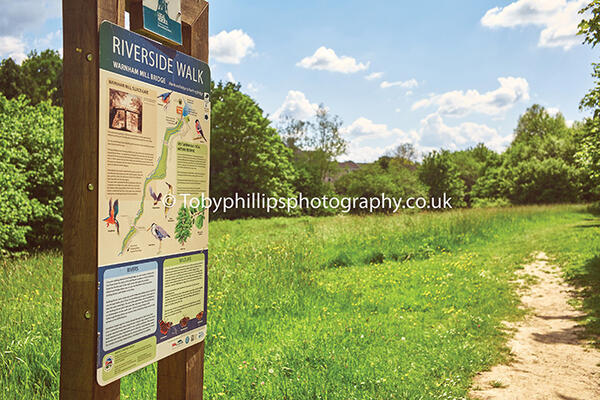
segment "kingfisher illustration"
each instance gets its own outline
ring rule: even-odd
[[[167,182],[165,182],[168,187],[168,193],[169,197],[164,201],[166,202],[164,210],[165,212],[165,218],[167,218],[168,212],[173,205],[173,196],[172,198],[173,192],[173,186]]]
[[[154,206],[156,206],[162,199],[162,193],[157,194],[153,191],[152,187],[149,188],[150,194],[150,195],[154,201]]]
[[[197,134],[201,136],[202,139],[206,142],[208,142],[208,141],[204,135],[203,132],[200,122],[197,118],[195,121],[195,126]],[[201,138],[199,137],[197,137],[193,140],[198,140]]]
[[[162,94],[158,96],[157,97],[161,99],[161,100],[164,105],[165,110],[169,104],[171,99],[171,94],[174,92],[170,91],[172,92],[167,92]]]
[[[109,216],[102,220],[107,223],[107,228],[112,224],[116,225],[117,234],[120,234],[119,229],[119,223],[116,217],[117,217],[119,209],[119,203],[118,199],[113,203],[111,198],[109,201]]]

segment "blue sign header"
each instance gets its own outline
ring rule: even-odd
[[[115,73],[167,89],[176,91],[202,99],[204,94],[210,92],[210,68],[207,64],[199,60],[109,22],[104,20],[100,28],[100,68]]]

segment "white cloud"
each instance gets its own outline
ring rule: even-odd
[[[246,87],[248,91],[252,93],[256,93],[259,92],[259,85],[251,82],[249,83],[248,83]]]
[[[391,129],[386,124],[377,124],[366,118],[360,117],[347,127],[342,128],[341,133],[349,139],[362,141],[367,140],[377,140],[393,138],[405,141],[403,142],[413,141],[417,139],[414,132],[407,133],[399,129],[395,128]]]
[[[581,38],[577,38],[578,25],[582,18],[578,12],[587,4],[589,0],[518,0],[504,7],[496,7],[488,10],[481,20],[482,25],[491,28],[501,27],[509,28],[532,25],[542,28],[539,39],[538,46],[543,47],[562,47],[565,51],[582,42]]]
[[[545,109],[550,116],[555,117],[559,112],[560,114],[560,109],[555,107],[549,107]]]
[[[21,39],[16,37],[10,36],[0,36],[0,58],[7,58],[11,57],[16,62],[20,64],[26,57],[25,50],[26,46],[25,42]]]
[[[374,72],[370,74],[366,76],[365,75],[365,79],[370,81],[378,79],[381,79],[383,76],[384,75],[383,72]]]
[[[8,35],[13,36],[19,36],[30,30],[41,26],[47,19],[60,18],[62,13],[62,4],[61,0],[18,0],[20,1],[3,2],[2,13],[0,13],[0,36]]]
[[[418,152],[425,154],[433,150],[442,148],[452,150],[459,150],[474,146],[483,142],[487,147],[497,151],[504,151],[513,139],[513,133],[503,136],[495,129],[484,124],[466,122],[453,126],[447,125],[440,114],[432,113],[422,119],[418,130],[405,131],[401,129],[391,128],[384,124],[378,124],[364,117],[359,118],[350,125],[341,129],[341,133],[348,141],[348,153],[339,159],[344,160],[351,160],[357,162],[372,162],[401,144],[410,143],[414,145]]]
[[[484,93],[474,90],[463,91],[461,90],[452,91],[439,95],[433,95],[428,98],[415,102],[412,107],[412,111],[422,108],[433,106],[437,106],[437,112],[443,115],[458,117],[463,117],[473,112],[476,112],[488,115],[497,115],[507,110],[520,101],[529,99],[529,85],[526,79],[522,78],[508,77],[497,78],[500,84],[500,88]]]
[[[251,37],[241,30],[237,29],[229,32],[225,31],[222,31],[216,35],[210,37],[209,41],[211,57],[213,57],[217,62],[229,64],[239,64],[243,58],[250,54],[251,50],[255,47],[255,43]]]
[[[227,72],[226,77],[227,81],[232,83],[237,84],[238,82],[235,78],[231,72]]]
[[[327,47],[320,47],[312,56],[306,57],[296,64],[297,66],[308,69],[319,70],[324,70],[332,72],[338,72],[347,74],[354,73],[368,69],[370,63],[360,63],[354,58],[347,56],[338,56],[333,49],[325,48]]]
[[[47,35],[41,38],[36,38],[34,41],[34,45],[33,47],[39,50],[43,50],[52,47],[53,42],[57,40],[62,38],[62,32],[60,29],[56,31],[48,33]]]
[[[349,141],[348,151],[346,155],[340,159],[347,160],[352,160],[356,162],[372,162],[399,145],[405,143],[410,143],[417,144],[419,137],[418,133],[415,131],[406,132],[400,129],[394,128],[390,128],[384,124],[378,124],[366,118],[362,117],[356,120],[349,126],[342,128],[341,133]]]
[[[402,143],[400,143],[387,146],[369,146],[357,145],[351,142],[348,146],[347,152],[338,159],[341,161],[346,161],[351,160],[351,161],[363,163],[372,162],[376,160],[385,154],[389,152]]]
[[[384,89],[394,87],[399,87],[407,89],[415,88],[419,85],[415,78],[405,81],[397,81],[393,82],[383,81],[380,85],[380,87]]]
[[[420,144],[424,146],[437,147],[441,147],[452,150],[457,150],[479,143],[483,143],[488,147],[497,151],[501,151],[506,148],[512,139],[512,134],[505,136],[501,136],[495,129],[483,124],[478,124],[470,122],[465,122],[455,126],[450,126],[446,125],[441,116],[437,113],[433,113],[424,118],[421,122],[420,139]]]
[[[307,99],[304,93],[300,91],[290,90],[287,95],[283,103],[275,112],[272,117],[274,121],[286,116],[299,120],[307,120],[313,118],[319,106],[318,104],[312,103]]]

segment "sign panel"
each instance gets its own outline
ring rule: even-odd
[[[131,30],[140,33],[164,43],[171,45],[180,46],[183,44],[182,27],[182,19],[181,0],[132,0],[129,5]]]
[[[98,226],[98,325],[97,378],[99,385],[105,385],[149,364],[202,341],[206,334],[206,298],[208,243],[208,210],[203,209],[200,199],[208,197],[210,122],[210,71],[207,64],[108,22],[103,22],[100,29],[100,60]]]
[[[136,17],[135,28],[136,31],[153,36],[159,40],[169,42],[172,44],[179,45],[183,44],[181,25],[181,0],[141,0],[141,3],[136,3],[135,7],[141,7],[141,22]],[[140,12],[139,8],[135,11]]]

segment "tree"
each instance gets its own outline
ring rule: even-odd
[[[327,108],[321,104],[312,120],[304,121],[285,115],[279,123],[279,131],[286,144],[293,151],[293,161],[297,174],[294,184],[297,192],[307,197],[321,197],[325,195],[333,195],[334,191],[333,182],[338,173],[338,167],[337,158],[346,152],[347,144],[341,133],[342,121],[338,116],[330,114]],[[316,210],[311,209],[304,212],[313,215],[319,215],[330,214],[329,210],[322,209]]]
[[[211,97],[212,107],[211,152],[211,197],[228,197],[237,194],[242,197],[252,193],[262,194],[273,197],[294,197],[295,193],[293,184],[297,176],[292,160],[292,151],[285,146],[277,131],[272,127],[260,108],[254,100],[240,91],[240,84],[221,83],[213,85]],[[218,217],[231,218],[267,216],[266,211],[261,209],[235,208],[226,213],[220,212],[215,215]],[[275,214],[283,212],[280,210],[274,210]]]
[[[451,204],[455,208],[460,207],[464,207],[466,204],[465,200],[466,188],[464,181],[460,178],[460,172],[452,160],[450,151],[445,150],[440,151],[434,151],[425,156],[419,168],[419,178],[429,189],[428,193],[430,197],[440,198],[445,195],[452,198]]]
[[[347,151],[347,141],[342,137],[341,130],[343,123],[339,116],[330,114],[329,110],[321,104],[316,112],[313,120],[307,121],[298,120],[288,115],[284,116],[279,124],[279,131],[287,146],[293,150],[295,154],[305,153],[304,157],[296,157],[297,161],[307,161],[312,167],[310,173],[317,174],[316,179],[324,180],[333,175],[337,165],[336,159]]]
[[[23,62],[21,66],[26,86],[24,92],[34,105],[49,98],[54,105],[62,105],[62,59],[60,55],[57,51],[48,49],[38,53],[34,50],[28,54],[28,56]]]
[[[23,74],[19,65],[15,63],[12,58],[5,58],[0,64],[0,91],[6,98],[10,99],[18,97],[21,94],[23,94],[23,88],[25,87]]]
[[[571,128],[567,127],[565,120],[561,113],[551,116],[542,105],[533,104],[519,119],[515,133],[515,138],[503,155],[501,165],[493,164],[473,187],[473,195],[480,199],[507,198],[514,204],[529,204],[567,202],[578,200],[584,194],[581,170],[576,164],[575,157],[577,150],[577,136]]]
[[[590,182],[593,182],[593,187],[597,188],[600,183],[600,63],[592,63],[593,70],[592,75],[594,79],[594,85],[583,98],[580,103],[580,109],[592,111],[593,116],[585,121],[580,127],[580,146],[576,155],[577,162],[588,175]],[[594,48],[600,41],[600,0],[593,0],[579,12],[587,16],[579,23],[579,34],[584,37],[583,42],[589,44]],[[599,189],[591,189],[592,192],[597,192]]]
[[[193,226],[193,220],[189,209],[183,204],[179,209],[176,220],[175,235],[176,240],[182,245],[188,240],[191,235]]]
[[[472,203],[472,190],[476,183],[485,173],[487,167],[494,164],[499,157],[499,155],[485,146],[486,145],[480,143],[475,147],[464,150],[451,153],[450,158],[457,170],[460,178],[464,183],[465,187],[465,201],[469,207]]]
[[[405,143],[399,145],[394,149],[388,152],[385,156],[395,159],[402,160],[408,165],[415,165],[419,156],[418,152],[412,143]]]
[[[38,53],[35,50],[29,53],[28,57],[19,66],[10,58],[3,60],[0,66],[0,91],[9,99],[18,97],[20,95],[25,95],[34,105],[46,100],[51,100],[53,105],[62,105],[62,59],[57,51],[48,49]]]
[[[0,94],[0,189],[0,253],[4,250],[17,251],[24,248],[45,248],[59,245],[62,238],[62,218],[63,200],[62,196],[63,174],[63,117],[61,108],[53,106],[47,101],[33,106],[24,97],[8,100]]]

